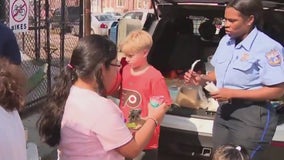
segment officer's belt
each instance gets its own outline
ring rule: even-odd
[[[260,105],[262,106],[267,104],[269,102],[267,101],[256,101],[245,99],[238,99],[234,98],[229,100],[228,99],[228,103],[234,105],[239,105],[243,106],[246,105],[244,106],[255,105]]]

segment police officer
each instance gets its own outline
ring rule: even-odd
[[[202,84],[206,81],[214,81],[218,87],[218,91],[210,93],[212,97],[220,102],[215,118],[213,128],[213,144],[215,148],[224,144],[234,144],[244,146],[249,152],[251,160],[260,160],[264,149],[268,146],[272,139],[277,125],[277,117],[275,109],[271,105],[269,100],[277,98],[283,95],[284,87],[284,73],[283,50],[283,46],[269,37],[259,30],[259,25],[261,21],[262,9],[263,8],[260,0],[231,0],[225,8],[225,25],[226,35],[222,38],[216,51],[210,63],[214,66],[214,71],[204,75],[200,75],[190,69],[184,76],[186,82],[197,85]]]

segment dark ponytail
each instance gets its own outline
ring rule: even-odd
[[[60,74],[56,77],[55,78],[55,83],[47,99],[47,103],[43,105],[43,113],[40,117],[37,123],[37,125],[39,129],[39,134],[43,141],[49,145],[52,146],[58,145],[60,140],[60,132],[62,116],[63,116],[65,103],[69,94],[70,90],[70,89],[73,84],[77,79],[73,70],[68,67],[68,68],[62,70]]]
[[[60,74],[54,78],[55,82],[46,102],[43,106],[43,110],[41,115],[37,123],[39,130],[39,134],[42,139],[46,143],[51,146],[55,146],[59,144],[60,140],[60,135],[61,123],[64,112],[65,104],[69,94],[71,86],[76,82],[79,77],[81,81],[89,82],[95,80],[98,86],[97,93],[104,96],[105,90],[102,80],[101,66],[104,65],[108,68],[110,65],[111,61],[115,59],[117,55],[116,45],[111,41],[104,37],[99,35],[91,35],[80,39],[77,45],[73,51],[70,62],[64,70],[62,70]]]

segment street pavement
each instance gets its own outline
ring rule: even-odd
[[[34,113],[30,113],[29,115],[22,118],[22,121],[26,130],[28,130],[28,137],[27,142],[31,142],[36,144],[38,149],[38,153],[41,158],[41,160],[56,160],[56,148],[49,147],[49,146],[41,141],[39,136],[37,126],[36,128],[36,123],[40,115],[37,111],[34,111]]]

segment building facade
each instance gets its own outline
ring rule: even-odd
[[[50,9],[53,10],[57,8],[60,8],[61,4],[61,1],[63,0],[51,0],[49,1]],[[67,6],[79,6],[80,4],[80,0],[65,0],[66,7]],[[43,2],[44,4],[44,1]]]
[[[114,11],[118,12],[123,13],[130,10],[139,9],[146,9],[151,8],[151,0],[92,0],[91,3],[91,11],[94,12],[99,12]]]
[[[91,6],[91,11],[94,12],[99,12],[114,11],[118,12],[123,13],[130,10],[139,9],[146,9],[151,8],[151,0],[90,0]],[[53,10],[57,8],[60,8],[61,4],[61,0],[50,0],[50,6],[51,10]],[[76,6],[80,5],[80,0],[65,0],[66,4],[66,6]]]

